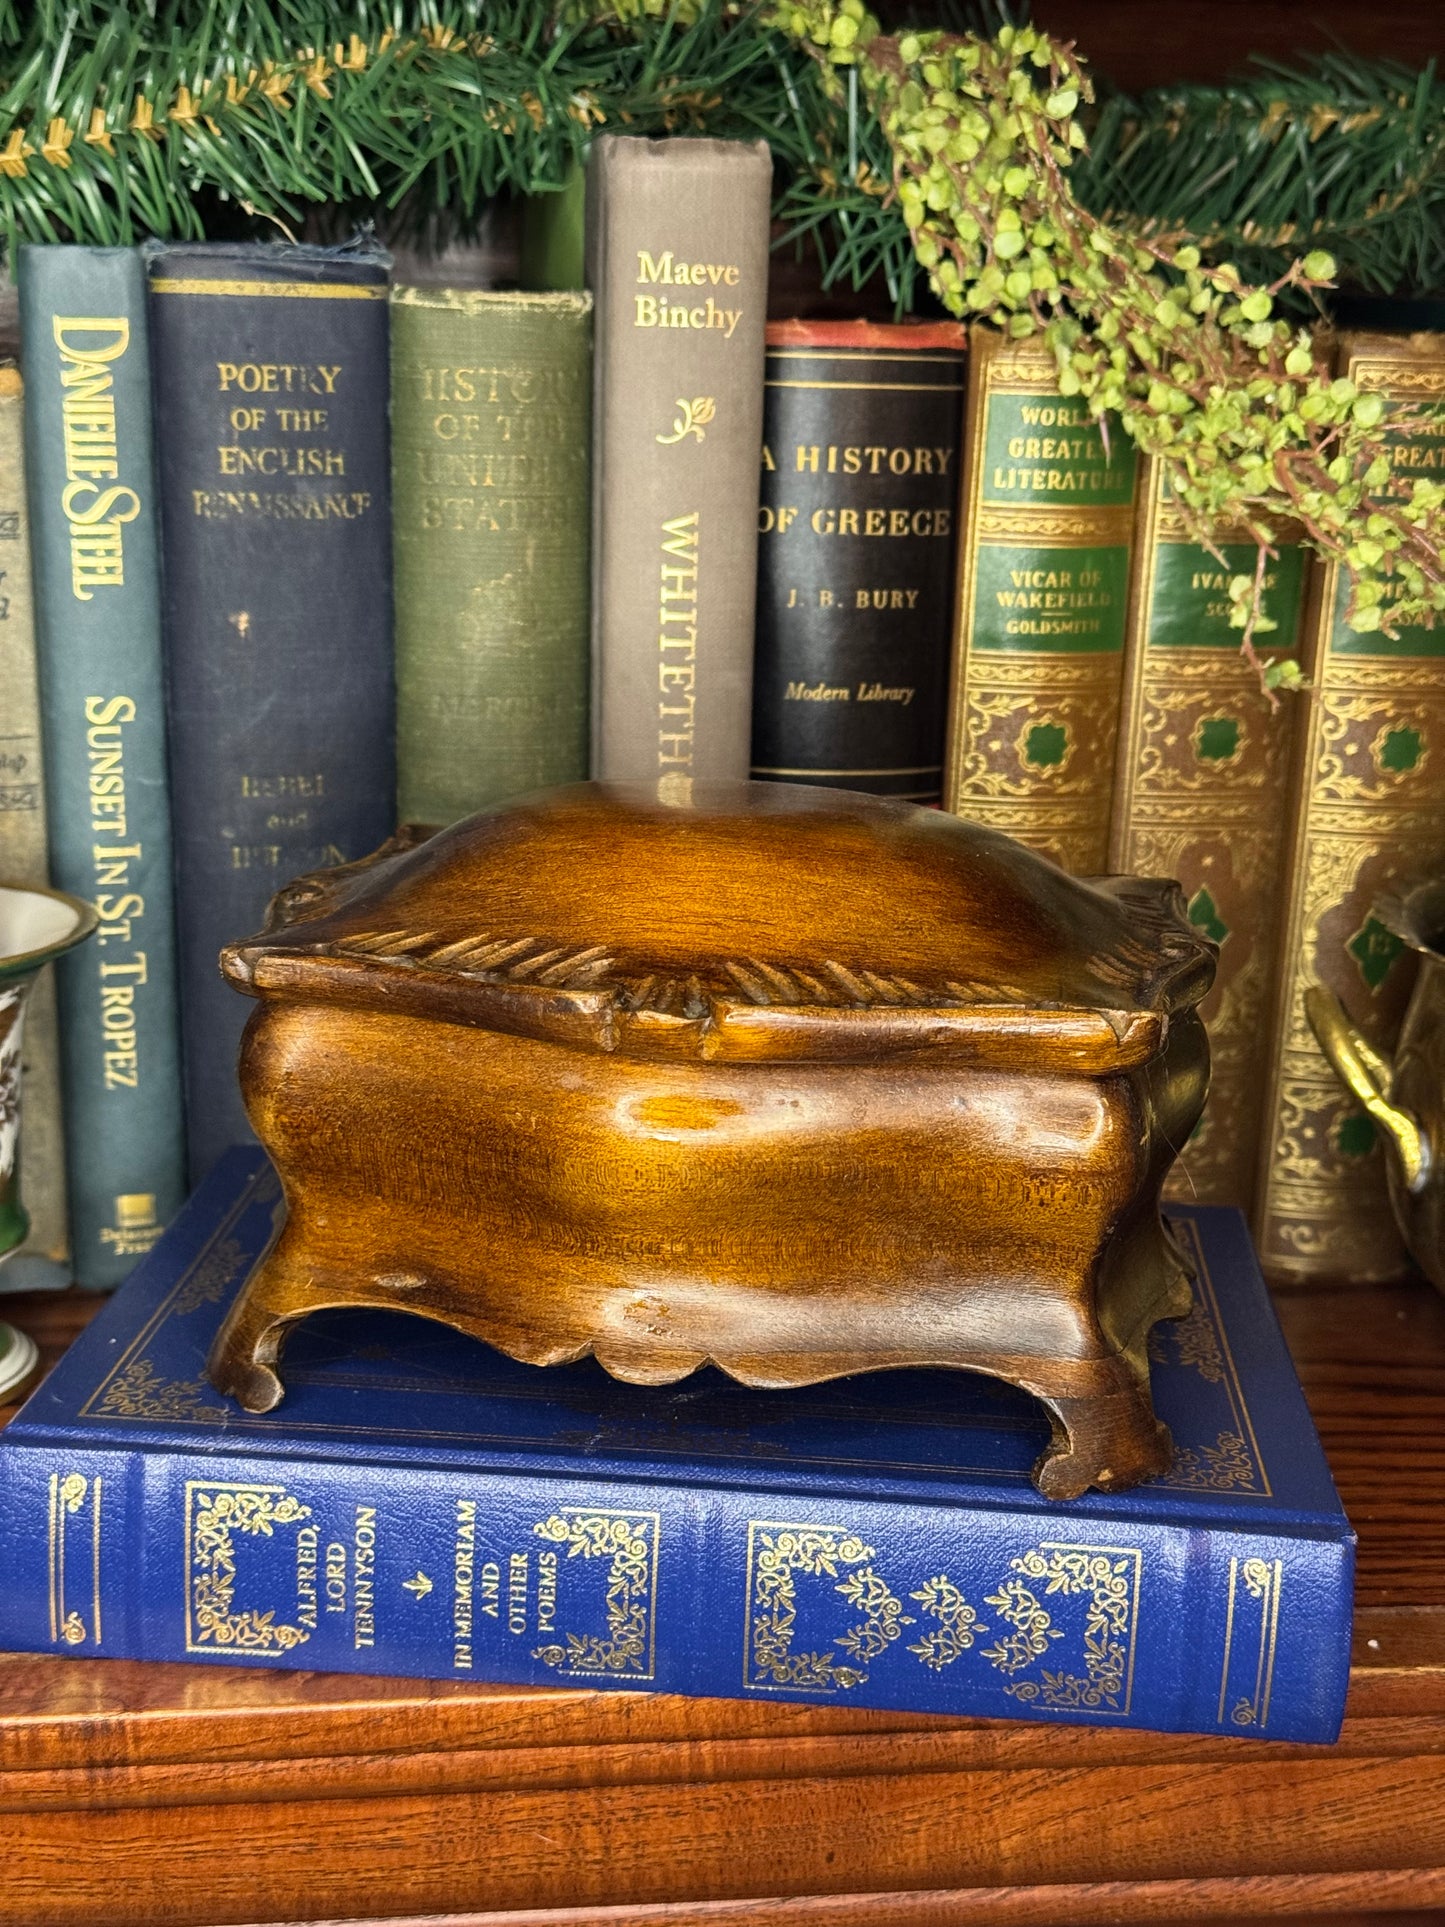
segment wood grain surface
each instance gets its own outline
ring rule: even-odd
[[[1355,1664],[1345,1733],[1335,1748],[614,1693],[411,1682],[0,1656],[0,1808],[9,1852],[0,1921],[22,1927],[194,1927],[198,1924],[402,1921],[421,1927],[947,1927],[951,1924],[1313,1918],[1343,1922],[1445,1916],[1445,1510],[1439,1499],[1445,1439],[1445,1303],[1423,1286],[1286,1292],[1277,1301],[1360,1544]],[[56,1356],[97,1301],[74,1292],[0,1306]]]
[[[279,1237],[232,1301],[207,1359],[210,1382],[252,1413],[283,1398],[286,1335],[310,1313],[346,1305],[427,1315],[535,1366],[589,1357],[625,1383],[673,1384],[709,1362],[747,1386],[788,1389],[873,1370],[936,1365],[986,1373],[1029,1391],[1049,1409],[1052,1436],[1032,1475],[1047,1498],[1127,1488],[1166,1469],[1173,1447],[1152,1408],[1147,1350],[1152,1325],[1189,1309],[1188,1270],[1160,1218],[1159,1192],[1206,1101],[1209,1047],[1195,1008],[1213,980],[1217,951],[1189,922],[1179,885],[1156,877],[1077,878],[986,826],[892,799],[809,785],[704,780],[672,773],[651,781],[578,783],[540,791],[423,836],[410,828],[365,859],[294,880],[274,897],[264,932],[221,951],[222,973],[256,1000],[238,1063],[248,1117],[282,1177],[290,1211]]]

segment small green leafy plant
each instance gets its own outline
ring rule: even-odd
[[[1292,517],[1318,552],[1348,564],[1353,587],[1348,619],[1356,631],[1389,630],[1445,612],[1445,487],[1425,477],[1394,487],[1388,439],[1429,427],[1422,410],[1397,406],[1387,425],[1385,400],[1333,374],[1308,332],[1275,312],[1284,289],[1315,290],[1332,282],[1336,263],[1322,250],[1290,262],[1268,286],[1250,286],[1230,261],[1209,261],[1189,241],[1132,231],[1091,214],[1072,191],[1070,171],[1087,142],[1077,112],[1091,97],[1091,84],[1074,53],[1029,27],[1005,27],[991,40],[934,31],[885,36],[859,0],[782,0],[773,19],[813,51],[835,96],[859,83],[893,150],[893,192],[936,294],[952,314],[987,320],[1016,338],[1041,334],[1054,352],[1062,394],[1081,397],[1105,428],[1116,418],[1143,451],[1164,463],[1173,494],[1200,540],[1212,545],[1219,528],[1244,528],[1259,545],[1259,567],[1231,580],[1232,617],[1268,688],[1299,679],[1294,663],[1258,664],[1252,640],[1270,626],[1260,609],[1265,564],[1278,521]]]
[[[1232,616],[1267,688],[1298,676],[1292,664],[1258,661],[1264,567],[1282,517],[1352,572],[1352,626],[1386,631],[1445,612],[1445,489],[1391,466],[1390,445],[1433,430],[1426,414],[1338,380],[1295,317],[1335,275],[1332,253],[1308,240],[1299,261],[1284,252],[1297,231],[1346,248],[1356,277],[1383,286],[1393,264],[1437,261],[1445,156],[1440,86],[1429,69],[1407,90],[1397,69],[1290,76],[1195,101],[1182,133],[1171,108],[1104,110],[1101,160],[1090,176],[1082,118],[1092,87],[1073,51],[1024,26],[986,37],[930,31],[887,36],[857,0],[239,0],[0,0],[0,233],[15,241],[127,242],[143,234],[202,235],[221,201],[284,227],[317,203],[468,215],[494,195],[557,188],[596,130],[764,136],[773,145],[785,239],[816,242],[828,280],[859,284],[880,271],[901,314],[927,281],[950,312],[1048,341],[1063,390],[1166,464],[1173,496],[1207,545],[1242,527],[1259,543],[1259,567],[1232,580]],[[1254,157],[1238,199],[1190,173],[1202,115],[1213,115],[1229,155]],[[1246,216],[1270,182],[1287,216],[1265,235]],[[1318,161],[1296,193],[1281,122]]]

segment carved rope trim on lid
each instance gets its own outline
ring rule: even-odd
[[[810,966],[782,965],[754,956],[724,959],[705,972],[650,971],[602,945],[568,946],[545,938],[482,935],[449,941],[439,932],[395,929],[354,933],[327,946],[328,954],[355,955],[407,969],[435,970],[491,983],[572,991],[606,989],[616,992],[621,1010],[693,1018],[705,1016],[710,996],[741,997],[757,1007],[864,1009],[962,1007],[981,1004],[1028,1005],[1040,1001],[1015,983],[969,979],[930,981],[824,960]]]

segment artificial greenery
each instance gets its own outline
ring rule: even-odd
[[[1299,69],[1260,60],[1249,75],[1220,87],[1185,85],[1157,88],[1136,100],[1118,94],[1104,101],[1089,127],[1089,151],[1076,168],[1075,189],[1095,212],[1189,234],[1202,247],[1224,249],[1251,281],[1272,282],[1293,253],[1329,250],[1349,283],[1377,292],[1445,290],[1445,85],[1432,64],[1418,73],[1395,63],[1329,54]]]
[[[884,33],[855,0],[314,0],[0,0],[0,226],[10,239],[105,241],[204,233],[216,199],[285,226],[318,202],[475,208],[492,195],[557,187],[596,129],[766,136],[780,167],[779,212],[793,241],[817,244],[829,276],[859,282],[881,271],[900,312],[915,307],[926,282],[948,310],[1049,339],[1062,385],[1167,463],[1177,498],[1204,540],[1221,525],[1249,527],[1260,543],[1260,571],[1235,581],[1235,616],[1250,651],[1269,536],[1279,515],[1299,519],[1315,547],[1351,565],[1356,628],[1391,627],[1445,608],[1445,489],[1426,479],[1408,495],[1373,501],[1389,479],[1380,400],[1330,376],[1304,331],[1282,312],[1335,277],[1327,239],[1374,285],[1406,259],[1430,274],[1438,262],[1442,159],[1441,90],[1427,72],[1400,111],[1403,78],[1388,68],[1369,74],[1319,66],[1312,79],[1275,73],[1255,88],[1106,106],[1087,162],[1090,84],[1076,56],[1026,26],[986,34]],[[1391,432],[1410,432],[1419,421],[1397,411]]]
[[[935,32],[885,36],[860,0],[779,0],[774,17],[813,48],[835,99],[860,85],[893,150],[895,189],[918,256],[948,310],[987,319],[1017,338],[1043,333],[1057,360],[1061,394],[1080,396],[1096,418],[1116,417],[1142,449],[1165,464],[1175,500],[1206,544],[1221,525],[1246,528],[1258,544],[1258,567],[1231,580],[1232,615],[1251,655],[1273,527],[1281,516],[1296,519],[1317,551],[1348,563],[1353,581],[1349,621],[1359,631],[1386,629],[1445,610],[1445,485],[1419,478],[1406,494],[1392,493],[1383,398],[1333,375],[1307,330],[1275,315],[1281,290],[1319,288],[1334,279],[1335,261],[1322,249],[1290,263],[1269,287],[1250,286],[1232,261],[1207,261],[1195,243],[1098,218],[1072,192],[1072,164],[1087,142],[1077,111],[1093,90],[1073,52],[1031,28],[1004,27],[992,40]],[[1265,685],[1299,676],[1292,664],[1264,665]],[[1419,416],[1396,410],[1391,432],[1419,427]]]

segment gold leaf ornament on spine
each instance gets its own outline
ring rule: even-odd
[[[705,427],[714,420],[716,412],[715,397],[704,396],[689,400],[679,396],[676,403],[679,413],[672,424],[672,433],[655,435],[656,442],[666,447],[684,441],[689,434],[694,435],[700,444],[705,438]]]

